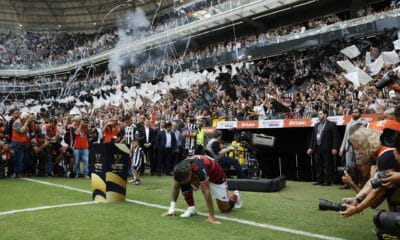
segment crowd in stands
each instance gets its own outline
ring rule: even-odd
[[[119,32],[121,30],[110,30],[97,34],[54,32],[43,34],[27,32],[19,33],[15,33],[11,32],[7,34],[0,33],[0,67],[4,69],[11,68],[23,68],[28,65],[30,69],[45,68],[51,65],[55,65],[73,62],[99,53],[113,48],[119,40]],[[323,27],[343,20],[334,14],[319,18],[311,19],[306,22],[288,26],[280,26],[263,33],[257,35],[243,36],[238,39],[208,46],[201,50],[195,51],[190,51],[180,58],[163,60],[169,63],[191,59],[196,59],[213,56],[217,56],[224,52],[233,52],[240,48],[256,46],[260,47],[279,42],[280,37],[304,32],[308,29],[314,29]],[[147,29],[122,29],[123,33],[131,36],[136,39],[147,37],[150,33],[153,34],[167,30],[202,18],[193,13],[205,11],[206,12],[212,11],[218,6],[229,2],[210,1],[200,2],[179,11],[174,11],[156,18],[151,27],[151,32]],[[361,9],[358,13],[359,16],[375,13],[370,6],[366,9]],[[392,8],[397,5],[393,4]]]
[[[153,110],[158,115],[153,117],[159,121],[167,113],[175,115],[180,114],[182,119],[189,115],[200,114],[203,110],[207,110],[213,119],[235,120],[260,119],[303,118],[315,117],[319,109],[328,109],[330,116],[348,114],[353,106],[360,108],[363,113],[381,113],[390,109],[397,104],[399,96],[392,96],[386,88],[379,90],[374,87],[374,83],[396,66],[389,66],[383,69],[369,84],[356,88],[353,83],[343,76],[344,71],[335,62],[347,58],[339,51],[350,44],[348,42],[338,41],[332,43],[331,47],[324,46],[320,48],[289,52],[283,55],[262,60],[243,63],[240,68],[233,65],[228,65],[227,73],[222,73],[217,80],[195,85],[191,90],[172,91],[162,96],[156,104],[148,99],[143,99],[143,105],[137,108],[133,106],[129,114],[136,112],[143,114]],[[360,56],[352,60],[358,67],[369,73],[368,66],[365,65],[365,56],[367,52],[371,53],[372,58],[376,58],[380,52],[393,49],[393,35],[397,31],[393,30],[367,39],[358,39],[351,43],[357,46],[361,52]],[[99,71],[95,74],[83,75],[68,85],[69,94],[78,97],[82,90],[89,91],[111,83],[115,76],[111,73]],[[123,69],[123,77],[130,77],[136,68],[131,66]],[[136,82],[123,80],[122,83],[131,87]],[[221,66],[216,69],[221,71]]]
[[[23,66],[28,66],[32,69],[41,68],[72,62],[88,57],[113,48],[120,39],[118,39],[118,29],[96,33],[78,33],[52,32],[42,33],[24,32],[18,33],[10,32],[6,34],[0,32],[0,65],[2,69],[13,68],[26,68]],[[219,12],[242,4],[234,1],[234,5],[225,6],[223,1],[208,0],[200,2],[170,13],[157,17],[149,29],[126,28],[121,30],[126,34],[133,36],[133,40],[141,39],[150,35],[165,31],[190,22],[202,19],[210,11]]]

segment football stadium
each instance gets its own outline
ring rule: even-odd
[[[0,239],[324,239],[400,239],[400,1],[396,0],[71,0],[0,0],[0,190]]]

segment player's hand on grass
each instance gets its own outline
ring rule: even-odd
[[[207,222],[213,224],[220,224],[222,223],[218,221],[213,217],[211,217],[209,216],[206,221]]]
[[[164,213],[160,216],[164,217],[171,216],[175,216],[177,215],[173,212],[168,211]]]

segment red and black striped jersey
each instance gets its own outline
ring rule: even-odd
[[[199,178],[200,184],[203,184],[209,182],[217,184],[221,184],[226,181],[226,176],[223,170],[217,162],[217,161],[211,158],[204,155],[196,155],[192,157],[194,161],[192,165],[192,169],[195,175]]]

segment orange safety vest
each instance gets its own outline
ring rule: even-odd
[[[57,126],[52,127],[52,129],[49,128],[50,124],[45,124],[46,136],[51,137],[51,138],[57,135]]]
[[[30,142],[30,140],[26,133],[21,133],[15,130],[14,126],[17,122],[18,123],[22,124],[23,123],[17,120],[18,121],[14,122],[12,129],[12,141],[15,142],[19,142],[28,145]]]
[[[75,149],[82,149],[89,148],[88,138],[86,132],[87,130],[84,128],[82,128],[80,133],[76,134],[75,135],[75,141],[73,147]]]
[[[105,132],[104,139],[103,143],[110,143],[112,139],[113,135],[114,136],[118,137],[120,132],[120,128],[117,126],[111,126],[111,130],[108,126]]]

